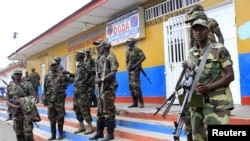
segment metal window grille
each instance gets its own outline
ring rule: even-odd
[[[159,17],[168,13],[185,7],[201,2],[203,0],[165,0],[164,2],[160,3],[149,8],[145,9],[145,20],[148,21],[155,18]]]

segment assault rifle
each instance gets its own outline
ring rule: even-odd
[[[176,98],[176,95],[179,89],[180,90],[182,87],[181,82],[183,78],[186,71],[186,69],[183,69],[180,75],[176,85],[175,88],[174,92],[169,96],[161,106],[162,107],[157,108],[159,107],[155,108],[158,110],[154,113],[154,117],[159,111],[161,111],[162,108],[166,105],[167,105],[165,110],[164,111],[162,115],[163,118],[165,118],[172,106]]]
[[[8,86],[8,84],[5,80],[1,79],[2,82],[7,86]]]
[[[146,73],[142,67],[140,67],[140,71],[148,81],[151,85],[152,84],[149,78]]]
[[[181,108],[180,115],[178,117],[177,121],[174,122],[175,129],[173,133],[174,135],[174,141],[180,141],[180,139],[179,138],[183,127],[185,115],[185,111],[188,106],[189,102],[189,97],[193,94],[189,92],[191,91],[190,90],[193,84],[194,78],[194,71],[191,71],[188,76],[186,76],[182,84],[182,88],[184,89],[184,98],[181,105],[182,105]]]

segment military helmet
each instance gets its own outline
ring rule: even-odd
[[[196,11],[204,11],[204,8],[199,4],[196,5],[195,4],[187,14],[191,14]]]
[[[188,20],[185,21],[185,23],[188,23],[193,21],[197,19],[199,19],[208,20],[207,15],[202,11],[197,11],[193,12],[193,13]]]

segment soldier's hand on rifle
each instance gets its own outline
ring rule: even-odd
[[[197,86],[196,87],[196,91],[202,94],[204,94],[209,91],[209,89],[207,85],[203,85],[203,84],[198,82]]]

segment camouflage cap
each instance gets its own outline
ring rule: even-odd
[[[53,60],[60,61],[61,61],[61,58],[59,57],[57,57]]]
[[[209,28],[208,25],[207,21],[202,19],[198,19],[194,21],[192,25],[192,28],[197,25],[199,25]]]
[[[83,51],[88,52],[90,52],[91,49],[89,48],[87,48]]]
[[[185,23],[188,23],[200,18],[200,19],[207,20],[208,19],[206,14],[202,11],[197,11],[193,12],[193,13],[188,20],[185,21]]]
[[[106,48],[110,48],[111,47],[111,43],[107,41],[102,41],[102,43],[96,46],[98,48],[102,46],[104,46]]]
[[[199,4],[196,5],[195,4],[187,14],[191,14],[196,11],[204,11],[204,8]]]
[[[75,52],[75,55],[84,55],[85,53],[85,51],[79,51]]]
[[[97,45],[96,46],[102,43],[104,41],[101,39],[99,39],[95,41],[94,40],[93,45]]]
[[[129,38],[125,41],[128,42],[136,41],[135,38]]]
[[[15,69],[14,74],[22,74],[22,71],[20,70],[16,70]]]
[[[54,60],[56,59],[52,60],[50,63],[50,66],[57,65],[57,62]]]

